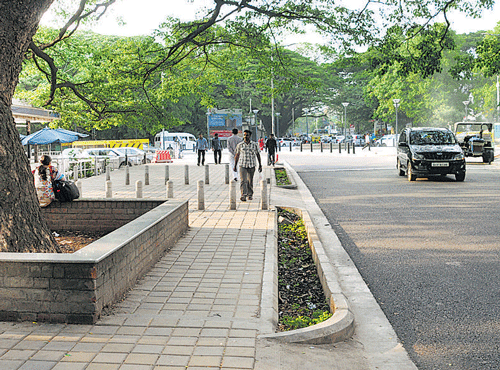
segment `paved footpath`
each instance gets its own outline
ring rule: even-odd
[[[132,370],[229,369],[376,369],[400,369],[412,367],[373,367],[360,341],[354,340],[330,346],[289,345],[258,339],[259,334],[270,330],[268,318],[261,316],[262,287],[267,243],[274,237],[275,213],[272,209],[265,211],[260,210],[260,186],[256,183],[262,178],[257,172],[254,200],[246,202],[237,201],[237,210],[229,210],[228,187],[225,183],[225,164],[228,156],[224,153],[222,165],[214,165],[209,155],[210,184],[204,185],[205,197],[205,211],[197,211],[197,180],[205,180],[205,169],[195,165],[195,156],[190,154],[170,165],[170,178],[174,183],[174,199],[189,199],[189,230],[164,257],[137,284],[128,294],[94,325],[72,325],[29,322],[21,323],[0,322],[0,369],[68,370],[91,369],[101,370],[128,369]],[[125,186],[125,169],[111,172],[114,198],[135,198],[135,181],[144,179],[144,166],[130,167],[130,185]],[[149,165],[150,185],[144,186],[144,198],[166,198],[165,164]],[[83,180],[83,198],[103,198],[105,194],[105,175]],[[184,185],[184,165],[190,163],[189,185]],[[291,201],[289,193],[280,199]],[[295,202],[300,202],[298,193],[294,193]],[[270,174],[270,169],[265,168],[264,173]]]

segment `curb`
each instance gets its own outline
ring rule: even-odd
[[[266,330],[261,330],[262,334],[257,337],[261,339],[269,339],[289,343],[320,344],[331,344],[349,339],[354,334],[354,316],[337,280],[334,268],[326,253],[317,233],[309,212],[298,207],[282,206],[276,204],[272,206],[291,210],[301,216],[304,221],[312,254],[323,289],[325,296],[330,301],[330,309],[333,314],[329,319],[323,322],[309,327],[277,333],[273,333],[277,325],[278,319],[278,293],[277,248],[278,239],[276,226],[274,229],[273,236],[267,243],[263,284],[263,299],[261,305],[261,312],[265,322],[272,325],[266,325]],[[287,167],[282,166],[287,170],[287,174],[295,187],[298,187]],[[283,185],[278,187],[273,173],[271,177],[272,185],[283,189]],[[277,212],[274,219],[277,226]]]
[[[334,271],[320,241],[308,212],[298,208],[275,206],[293,211],[301,216],[305,224],[313,257],[325,295],[330,303],[330,308],[334,315],[327,320],[318,324],[305,328],[272,334],[260,335],[259,338],[266,339],[273,339],[284,342],[291,343],[320,344],[326,344],[339,342],[350,338],[354,332],[354,316],[350,310],[348,303],[336,279]],[[273,291],[277,291],[277,277],[273,289]]]
[[[290,174],[287,168],[281,163],[276,163],[276,167],[272,167],[270,176],[272,180],[272,185],[278,187],[276,188],[289,189],[297,189],[297,185],[292,175],[291,177]],[[281,169],[285,170],[286,173],[288,178],[291,183],[290,185],[277,185],[276,181],[276,177],[274,174],[274,170],[276,169]]]

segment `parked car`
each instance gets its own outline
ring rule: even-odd
[[[81,148],[65,148],[61,153],[61,158],[67,159],[68,158],[73,158],[77,157],[81,154],[82,150]]]
[[[282,147],[289,147],[291,143],[293,147],[294,146],[300,145],[295,138],[279,138],[278,141],[279,144],[278,145]]]
[[[398,142],[397,153],[397,168],[400,176],[407,176],[409,181],[414,181],[419,177],[455,175],[456,181],[464,181],[466,173],[465,156],[453,132],[447,129],[441,128],[407,128],[402,131]]]
[[[131,147],[120,147],[118,148],[114,148],[116,151],[124,155],[126,155],[128,161],[134,165],[138,165],[144,163],[144,158],[146,157],[146,153],[142,150],[137,148]]]
[[[375,146],[385,147],[390,146],[395,146],[396,144],[396,135],[392,134],[388,135],[385,135],[375,141]]]
[[[109,159],[117,162],[119,167],[126,165],[125,155],[111,148],[91,148],[89,149],[84,149],[78,156],[81,158],[90,158],[105,159]],[[128,164],[130,166],[133,164],[129,161]]]

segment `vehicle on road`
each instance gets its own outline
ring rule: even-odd
[[[136,148],[130,147],[122,147],[118,148],[115,148],[116,151],[123,154],[127,156],[127,160],[131,163],[135,165],[137,165],[141,164],[145,162],[144,158],[146,158],[146,162],[148,162],[148,159],[146,154],[145,151]],[[149,161],[150,163],[152,158],[150,158]]]
[[[390,135],[385,135],[375,141],[374,146],[384,147],[391,146],[395,146],[396,144],[396,135],[392,134],[388,134]]]
[[[494,136],[493,123],[481,122],[459,122],[454,125],[456,137],[466,157],[482,157],[484,163],[490,163],[494,161]]]
[[[108,159],[113,162],[117,163],[119,168],[127,164],[125,154],[119,152],[115,149],[109,148],[93,148],[89,149],[84,149],[77,157],[84,158],[91,158],[100,160],[101,159]],[[127,165],[131,166],[132,162],[129,160]]]
[[[171,132],[163,131],[156,134],[154,140],[154,147],[164,150],[169,149],[175,149],[175,145],[180,145],[180,149],[185,150],[195,150],[196,146],[196,138],[193,134],[180,132]]]
[[[397,152],[397,169],[400,176],[407,176],[409,181],[414,181],[419,177],[455,175],[456,181],[464,181],[466,172],[465,156],[453,132],[444,128],[406,128],[401,132],[398,143]]]
[[[283,138],[279,138],[277,141],[279,146],[284,147],[289,147],[291,143],[292,145],[293,146],[297,146],[301,144],[294,138],[285,137]]]

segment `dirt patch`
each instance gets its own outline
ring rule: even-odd
[[[72,253],[82,248],[106,235],[107,233],[92,232],[78,231],[59,231],[55,232],[52,232],[61,249],[63,253]]]

